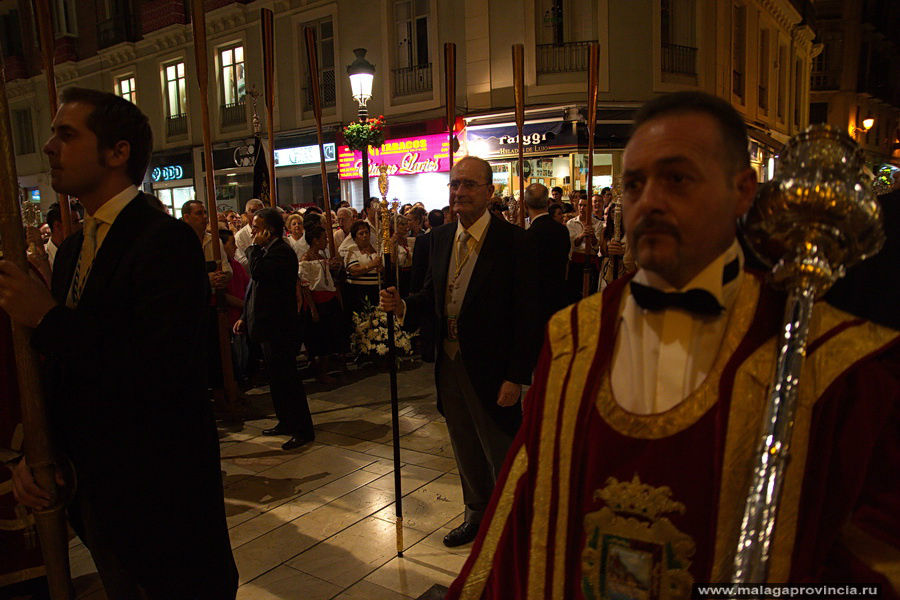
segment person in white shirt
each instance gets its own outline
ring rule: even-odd
[[[350,236],[350,229],[354,221],[352,210],[343,206],[337,212],[336,223],[337,227],[334,231],[334,242],[336,247],[340,247],[346,238]]]
[[[586,224],[591,211],[591,202],[581,194],[576,192],[579,197],[578,202],[578,217],[570,220],[566,223],[571,244],[567,283],[571,302],[582,298],[585,263],[589,264],[591,281],[590,290],[595,290],[597,284],[599,260],[598,256],[602,229],[602,222],[595,219],[591,219],[591,229],[587,228]]]
[[[317,379],[322,383],[331,384],[336,380],[328,374],[333,357],[345,351],[347,335],[342,324],[342,311],[334,278],[331,272],[331,261],[324,256],[328,241],[325,229],[316,223],[307,227],[306,238],[309,246],[307,251],[299,260],[299,278],[303,303],[301,317],[303,321],[304,341],[317,373]],[[336,361],[333,366],[338,367]]]
[[[286,221],[287,233],[285,239],[298,256],[300,261],[309,249],[309,246],[305,239],[304,232],[304,220],[302,215],[296,213],[289,216]]]
[[[58,202],[51,205],[47,213],[46,222],[50,229],[50,237],[45,244],[45,248],[50,267],[52,270],[56,254],[58,248],[65,238],[63,230],[61,211]],[[70,234],[76,233],[82,229],[83,209],[80,204],[74,203],[70,203],[71,229]]]
[[[235,241],[237,249],[235,256],[237,261],[246,269],[250,267],[245,253],[246,249],[252,244],[253,236],[251,229],[254,214],[264,207],[264,203],[258,199],[250,199],[245,206],[245,216],[247,224],[235,233]]]
[[[208,275],[211,287],[215,290],[225,289],[232,276],[232,270],[226,252],[218,235],[214,236],[208,231],[209,225],[208,213],[203,203],[197,200],[189,200],[182,207],[182,220],[190,226],[198,236],[201,241],[205,259],[209,268],[215,259],[214,257],[213,242],[218,243],[220,248],[220,257],[221,271],[209,271]]]
[[[366,218],[363,222],[368,226],[370,233],[370,242],[376,249],[380,248],[380,229],[378,219],[379,204],[380,200],[374,197],[370,199],[366,213]],[[354,237],[352,234],[346,236],[338,248],[338,254],[346,261],[348,255],[355,245]]]

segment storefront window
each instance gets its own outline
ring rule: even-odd
[[[176,187],[155,189],[154,193],[167,208],[170,215],[177,219],[181,219],[181,208],[187,201],[195,199],[195,191],[193,186],[185,186],[183,187]]]

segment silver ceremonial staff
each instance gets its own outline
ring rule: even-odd
[[[872,176],[866,172],[862,150],[845,132],[823,125],[814,125],[792,138],[782,151],[774,179],[761,186],[754,203],[742,224],[747,241],[763,261],[772,266],[771,281],[788,294],[778,347],[775,373],[766,409],[741,525],[731,578],[732,584],[767,581],[768,565],[785,468],[788,462],[799,380],[806,354],[809,323],[813,305],[850,266],[877,253],[884,242],[879,205],[872,192]]]

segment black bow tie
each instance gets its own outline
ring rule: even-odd
[[[645,310],[658,311],[673,308],[681,309],[694,314],[704,316],[715,316],[720,314],[725,310],[712,293],[701,289],[691,289],[684,292],[666,292],[632,281],[630,285],[631,293],[638,305]],[[736,259],[724,266],[723,275],[723,285],[728,283],[736,277],[739,271],[739,263]]]

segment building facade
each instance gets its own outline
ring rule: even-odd
[[[751,151],[761,179],[767,178],[767,161],[788,137],[805,126],[809,118],[809,76],[814,49],[808,1],[794,0],[379,0],[367,4],[349,0],[257,0],[252,2],[208,0],[209,103],[214,144],[213,159],[218,207],[240,209],[251,195],[254,139],[248,90],[263,89],[260,7],[274,10],[276,97],[274,119],[278,197],[281,204],[313,203],[322,192],[303,29],[315,30],[327,150],[330,195],[362,206],[363,194],[355,156],[341,149],[340,128],[358,115],[346,73],[355,48],[364,47],[377,72],[368,114],[386,116],[388,142],[372,158],[392,165],[391,195],[403,202],[424,201],[429,208],[445,204],[447,154],[443,44],[456,43],[459,149],[491,160],[500,194],[513,195],[518,190],[511,45],[525,45],[526,181],[562,186],[566,191],[601,187],[615,182],[634,110],[653,95],[676,90],[706,90],[730,101],[746,119],[753,139]],[[205,197],[199,97],[188,0],[51,0],[56,32],[56,76],[60,89],[73,85],[109,90],[131,99],[150,117],[155,136],[153,161],[144,184],[176,212],[184,200]],[[46,157],[41,152],[51,118],[30,0],[0,0],[0,20],[20,183],[46,206],[52,201]],[[600,86],[594,167],[588,182],[586,110],[588,43],[600,44]],[[265,110],[261,97],[258,104],[265,142]]]
[[[848,132],[863,147],[870,162],[875,167],[888,162],[900,168],[900,67],[900,47],[896,38],[900,25],[900,3],[880,0],[818,0],[816,4],[817,20],[817,42],[822,43],[822,50],[814,60],[811,84],[811,121],[830,124]]]

